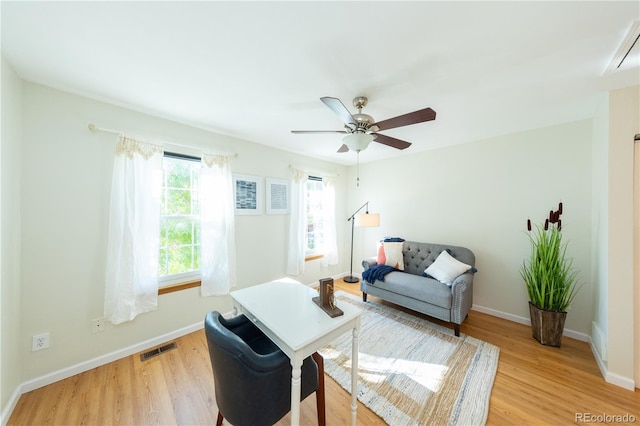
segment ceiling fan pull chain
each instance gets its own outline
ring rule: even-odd
[[[359,187],[359,180],[360,182],[359,175],[359,156],[360,150],[358,150],[357,152],[356,150],[357,156],[357,187]]]

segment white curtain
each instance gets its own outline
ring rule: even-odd
[[[201,240],[201,296],[207,296],[228,294],[231,287],[236,286],[236,261],[232,178],[228,158],[224,156],[202,155],[202,167],[200,182]]]
[[[291,204],[290,219],[287,270],[287,274],[296,276],[301,275],[304,271],[306,243],[306,227],[307,223],[306,206],[306,192],[308,174],[295,168],[290,182],[291,190]]]
[[[335,177],[325,177],[323,180],[323,198],[322,202],[323,232],[324,241],[323,248],[323,266],[338,265],[338,255],[337,236],[335,206]]]
[[[161,187],[163,151],[161,147],[141,142],[120,135],[116,150],[112,182],[106,271],[104,315],[106,319],[116,324],[134,319],[136,315],[157,309],[159,240],[159,222],[161,203]]]

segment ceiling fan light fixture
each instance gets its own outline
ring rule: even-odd
[[[332,97],[321,97],[321,101],[341,119],[344,125],[344,130],[336,131],[292,131],[292,133],[337,133],[348,134],[343,140],[343,144],[336,152],[341,153],[349,151],[359,152],[367,148],[372,141],[400,150],[410,147],[411,143],[378,133],[382,130],[387,130],[432,120],[436,119],[436,112],[430,108],[426,108],[377,122],[370,115],[362,114],[362,108],[367,104],[367,97],[355,97],[353,103],[358,110],[358,114],[351,114],[340,99]]]
[[[349,150],[358,152],[363,150],[367,148],[369,144],[374,140],[374,136],[370,134],[358,132],[359,133],[353,133],[348,135],[343,138],[343,142],[348,146]]]

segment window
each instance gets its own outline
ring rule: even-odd
[[[198,189],[201,166],[199,158],[166,153],[163,159],[162,200],[160,222],[159,276],[161,284],[192,278],[199,278],[200,260],[200,217]]]
[[[307,232],[306,237],[307,245],[305,253],[306,257],[321,255],[324,240],[323,235],[323,211],[322,207],[323,195],[323,182],[321,177],[308,176],[307,185],[307,198],[306,203],[307,225]]]

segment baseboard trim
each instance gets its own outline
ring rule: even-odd
[[[474,304],[471,309],[476,311],[500,318],[525,325],[530,326],[531,324],[530,318],[520,316],[508,313]],[[590,336],[584,333],[568,329],[565,328],[563,335],[564,336],[585,342],[589,342]]]
[[[114,361],[143,351],[199,330],[203,328],[203,323],[199,322],[136,344],[123,348],[57,371],[32,379],[19,385],[14,392],[2,411],[0,421],[3,426],[7,423],[21,395],[31,391]],[[629,390],[634,391],[635,385],[633,380],[607,371],[606,365],[602,360],[595,349],[592,339],[587,334],[565,329],[564,335],[577,340],[588,342],[605,381]],[[474,304],[472,310],[525,325],[530,325],[530,319]],[[341,273],[331,277],[338,280],[349,273]],[[306,285],[311,286],[316,286],[320,283],[317,281]],[[229,312],[223,315],[228,318],[233,313]],[[361,274],[353,274],[357,277]]]
[[[6,425],[22,394],[73,376],[92,369],[151,348],[193,332],[200,330],[204,327],[203,323],[199,322],[136,344],[79,363],[44,375],[27,381],[18,386],[2,411],[1,425]]]
[[[614,373],[608,372],[605,375],[605,381],[612,384],[623,388],[633,392],[635,391],[635,384],[634,380]]]
[[[349,272],[343,272],[331,276],[329,277],[335,281],[340,280],[344,277],[349,276]],[[319,280],[306,284],[306,285],[310,287],[318,287],[319,285]],[[358,278],[361,279],[361,274],[355,273],[353,273],[353,276]]]
[[[593,339],[590,336],[589,340],[589,344],[597,364],[602,376],[605,380],[606,382],[607,370],[607,366],[605,361],[602,357],[600,353],[597,349],[596,345]]]
[[[635,391],[635,383],[633,379],[622,376],[609,372],[606,363],[601,357],[591,337],[587,334],[571,330],[565,329],[563,335],[577,340],[587,342],[590,347],[602,376],[606,382],[623,388],[631,391]],[[511,314],[474,304],[472,310],[525,325],[531,326],[530,318],[523,317]]]
[[[15,408],[22,393],[19,385],[13,393],[7,402],[2,412],[0,420],[0,424],[4,426],[8,423],[9,419]]]
[[[22,383],[16,389],[2,411],[0,420],[2,425],[6,424],[21,395],[39,388],[73,376],[131,355],[138,353],[199,330],[204,327],[203,321],[190,325],[139,343],[79,363],[35,378]],[[347,273],[340,273],[331,278],[338,279],[347,275]],[[233,316],[233,311],[222,314],[227,318]],[[315,286],[319,285],[319,280],[314,283],[307,284],[310,286]]]
[[[53,372],[33,379],[23,383],[20,390],[22,394],[89,370],[154,347],[185,335],[199,330],[203,328],[204,324],[199,322],[136,344],[97,357]]]
[[[601,351],[597,347],[596,342],[591,338],[589,338],[589,343],[593,354],[601,374],[606,382],[613,384],[633,392],[636,387],[635,381],[633,379],[609,372],[606,360],[602,358]],[[593,325],[597,332],[601,332],[598,327]]]
[[[0,419],[0,424],[6,425],[22,394],[73,376],[120,359],[152,348],[204,328],[204,322],[199,322],[194,324],[190,325],[156,337],[97,357],[44,375],[27,381],[18,386],[7,403],[2,411],[2,415]],[[230,317],[234,314],[230,311],[222,315],[226,317]]]

